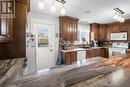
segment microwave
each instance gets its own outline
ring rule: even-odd
[[[110,37],[111,35],[110,39],[113,40],[127,40],[127,32],[122,32],[120,33],[111,33],[111,34]]]

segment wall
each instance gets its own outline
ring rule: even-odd
[[[28,20],[28,27],[26,31],[27,32],[32,32],[33,34],[33,30],[31,28],[32,24],[31,26],[32,19],[33,21],[36,20],[41,20],[51,22],[53,22],[55,27],[54,32],[55,30],[54,34],[55,32],[55,37],[54,48],[55,46],[54,50],[54,54],[55,60],[54,61],[56,65],[57,56],[58,56],[59,42],[59,37],[56,38],[56,33],[60,34],[59,33],[59,21],[58,17],[47,15],[45,14],[32,11],[29,13]],[[35,51],[35,47],[33,48],[27,48],[27,53],[28,53],[27,56],[29,57],[28,60],[28,66],[29,72],[33,72],[37,70],[33,69],[37,66],[35,66],[36,64],[36,59],[35,55],[36,57],[35,53],[34,49]],[[30,52],[29,51],[33,50],[34,51]]]

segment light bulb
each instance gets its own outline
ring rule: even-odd
[[[61,14],[63,17],[66,13],[64,6],[61,10]]]
[[[122,18],[120,15],[117,20],[118,21],[120,22]]]
[[[119,16],[116,14],[115,14],[113,18],[116,20],[117,20]]]
[[[120,20],[121,23],[126,21],[125,20],[123,17],[122,17]]]
[[[56,12],[56,6],[53,4],[51,8],[51,12],[54,12],[52,13]]]
[[[40,10],[43,9],[44,9],[44,3],[43,2],[39,2],[38,5]]]

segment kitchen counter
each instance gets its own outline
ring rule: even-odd
[[[107,66],[96,68],[93,67],[93,63],[95,62],[104,60],[105,59],[100,57],[96,57],[94,58],[88,59],[81,62],[78,61],[78,62],[74,64],[61,67],[52,69],[48,69],[40,71],[31,75],[25,76],[19,79],[18,79],[11,84],[14,85],[17,87],[118,87],[129,87],[129,84],[128,86],[130,79],[130,69],[125,69],[120,66]]]
[[[79,51],[83,51],[95,49],[105,48],[103,47],[92,47],[88,48],[77,48],[65,50],[59,50],[62,52],[74,52]]]

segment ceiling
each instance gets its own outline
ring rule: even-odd
[[[97,23],[109,23],[114,22],[113,17],[114,11],[113,9],[118,7],[119,8],[125,12],[124,17],[125,19],[129,19],[130,17],[130,0],[65,0],[66,2],[65,6],[66,10],[66,14],[67,16],[71,16],[76,17],[80,19],[80,21],[85,22],[92,23],[96,22]],[[56,13],[52,13],[50,9],[51,9],[51,4],[52,0],[31,0],[31,10],[42,13],[45,13],[50,15],[57,16],[57,17],[60,16],[60,11],[62,6],[61,4],[56,2],[56,5],[57,9]],[[44,5],[45,5],[43,10],[40,10],[38,7],[38,2],[40,1],[44,1]]]

